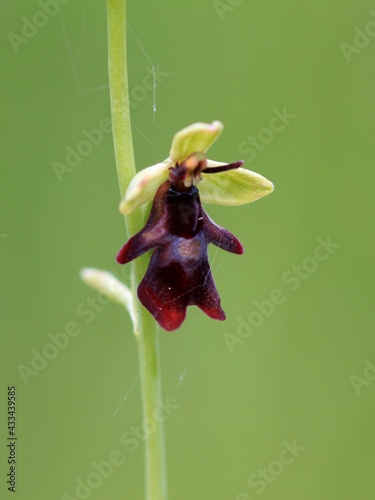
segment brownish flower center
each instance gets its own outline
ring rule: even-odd
[[[184,191],[188,188],[199,183],[201,179],[201,172],[207,168],[207,161],[206,157],[203,153],[197,152],[191,155],[184,161],[170,168],[169,180],[173,188],[178,191]]]

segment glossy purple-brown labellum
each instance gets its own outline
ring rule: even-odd
[[[146,273],[138,288],[138,298],[164,329],[170,331],[177,329],[185,319],[187,306],[196,305],[213,319],[224,320],[226,315],[220,305],[220,299],[209,267],[207,247],[211,243],[227,251],[238,254],[243,254],[243,246],[230,232],[214,223],[204,210],[200,202],[198,189],[194,186],[186,187],[180,181],[176,184],[166,181],[159,188],[155,196],[148,220],[144,228],[129,240],[117,255],[117,261],[121,264],[126,264],[149,250],[154,250]]]

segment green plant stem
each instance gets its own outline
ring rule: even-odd
[[[136,292],[137,285],[143,277],[148,264],[146,255],[132,262],[131,278],[131,287],[136,311],[137,323],[134,327],[134,332],[137,340],[139,357],[142,401],[144,422],[152,423],[152,431],[147,434],[145,443],[146,449],[146,500],[167,500],[167,488],[163,420],[158,417],[158,404],[162,400],[161,387],[161,381],[156,324],[153,318],[139,303]],[[107,0],[108,34],[109,78],[113,137],[119,186],[122,199],[130,181],[136,172],[135,167],[130,118],[126,48],[126,0]],[[142,210],[138,209],[125,218],[128,235],[133,235],[143,227],[145,214]]]

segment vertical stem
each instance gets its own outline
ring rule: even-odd
[[[159,362],[158,341],[155,322],[151,315],[141,306],[137,298],[136,289],[137,285],[141,280],[147,268],[147,256],[143,256],[132,262],[132,291],[136,311],[137,323],[134,327],[134,332],[137,340],[141,375],[141,387],[144,422],[152,421],[152,432],[147,434],[145,443],[146,449],[146,500],[167,500],[167,489],[163,423],[158,416],[158,405],[161,401],[161,378]],[[109,77],[112,123],[113,137],[117,171],[121,197],[123,197],[130,181],[136,172],[135,168],[130,117],[126,49],[126,0],[107,0]],[[144,225],[144,212],[139,209],[124,218],[129,236],[137,232]]]

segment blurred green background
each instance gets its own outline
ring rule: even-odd
[[[164,398],[169,406],[166,427],[170,499],[263,500],[375,499],[374,461],[375,349],[373,312],[374,252],[373,208],[374,164],[375,13],[373,1],[316,2],[163,0],[156,2],[128,2],[128,51],[135,153],[138,170],[166,158],[174,132],[195,121],[222,120],[226,129],[208,156],[221,161],[248,160],[245,165],[275,182],[274,194],[247,207],[205,207],[215,222],[231,230],[246,247],[241,257],[210,249],[212,268],[228,319],[224,323],[212,321],[196,308],[191,308],[181,329],[174,333],[160,332]],[[17,499],[144,499],[143,435],[137,438],[142,421],[137,353],[128,316],[115,304],[99,304],[96,293],[79,281],[79,270],[86,265],[114,271],[128,278],[128,268],[116,265],[115,255],[126,239],[122,216],[117,212],[119,197],[110,132],[58,179],[55,162],[65,165],[68,147],[76,151],[86,134],[110,117],[108,88],[105,1],[79,0],[49,5],[50,14],[41,15],[43,2],[1,0],[2,172],[0,205],[1,327],[0,447],[1,498],[7,498],[6,398],[8,385],[17,385]],[[34,372],[20,374],[57,334],[73,321],[79,333]],[[153,67],[157,73],[155,93],[143,86]],[[104,472],[102,463],[117,456],[113,472]],[[283,298],[267,312],[265,302],[277,294]],[[275,118],[275,109],[293,116],[283,123]],[[330,239],[335,244],[328,252],[319,247]],[[271,123],[279,129],[270,133]],[[297,444],[294,454],[287,449]]]

